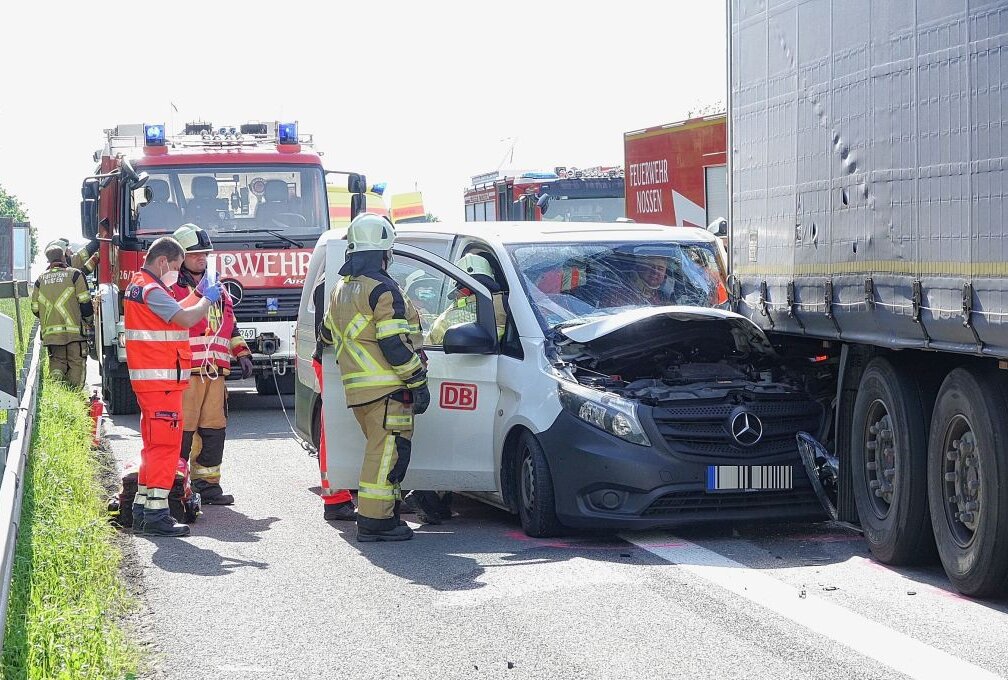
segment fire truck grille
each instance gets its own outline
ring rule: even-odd
[[[236,318],[239,323],[290,320],[296,320],[299,308],[301,293],[300,289],[293,290],[277,290],[255,291],[245,290],[241,300],[234,308]]]

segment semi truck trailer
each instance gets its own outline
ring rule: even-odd
[[[756,322],[785,356],[807,356],[810,346],[822,349],[835,383],[830,444],[840,461],[837,508],[840,519],[858,522],[876,559],[889,564],[910,564],[939,558],[955,589],[969,596],[997,596],[1008,590],[1008,239],[1006,232],[1008,169],[1008,3],[979,0],[797,0],[776,3],[759,0],[729,0],[729,159],[730,296],[732,308]]]

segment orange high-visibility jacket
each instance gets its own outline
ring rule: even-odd
[[[124,295],[125,335],[127,363],[134,392],[144,392],[182,390],[188,386],[190,376],[191,354],[188,330],[164,321],[147,306],[146,299],[152,290],[159,287],[171,296],[171,292],[157,279],[142,268],[134,276]]]

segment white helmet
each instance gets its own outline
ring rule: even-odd
[[[383,251],[388,251],[392,248],[396,235],[393,225],[387,219],[372,213],[362,213],[355,217],[349,225],[347,234],[348,246],[348,252]]]
[[[493,270],[488,260],[485,257],[472,253],[464,255],[455,262],[456,266],[472,276],[477,275],[485,275],[495,279]]]

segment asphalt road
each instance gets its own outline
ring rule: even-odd
[[[1008,677],[1008,602],[972,602],[953,593],[938,566],[895,570],[873,562],[858,534],[837,525],[810,524],[763,527],[724,527],[683,532],[570,537],[556,540],[528,539],[508,514],[469,500],[457,503],[458,517],[442,526],[415,526],[416,539],[401,544],[357,544],[352,525],[323,522],[316,463],[292,440],[275,398],[260,397],[243,385],[233,389],[224,470],[225,487],[238,498],[234,507],[208,507],[186,540],[127,536],[128,571],[139,579],[142,619],[138,634],[149,644],[157,678],[562,678],[963,678]],[[105,431],[119,462],[139,454],[138,418],[115,417]]]

